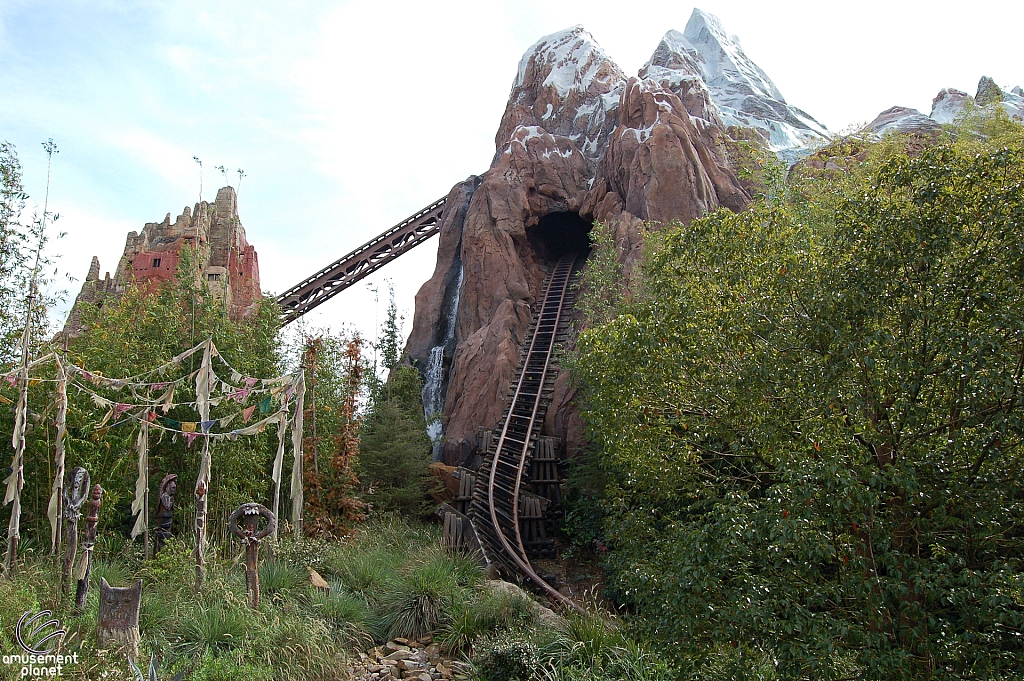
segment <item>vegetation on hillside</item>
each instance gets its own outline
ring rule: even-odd
[[[871,146],[863,161],[839,171],[793,172],[785,193],[737,215],[722,210],[653,237],[629,296],[582,334],[571,366],[581,386],[592,445],[586,480],[599,493],[596,534],[609,549],[605,560],[614,596],[630,607],[637,630],[663,644],[685,675],[702,678],[842,679],[1001,678],[1020,674],[1024,650],[1024,479],[1024,404],[1020,395],[1024,357],[1024,129],[989,115],[978,125],[965,125],[947,141],[922,149],[897,136]],[[577,510],[577,518],[595,517],[593,504]]]
[[[83,465],[106,490],[92,580],[145,580],[141,647],[187,679],[346,679],[360,652],[394,637],[429,638],[463,660],[466,679],[518,681],[700,679],[820,679],[1019,678],[1024,670],[1024,480],[1024,400],[1020,395],[1024,358],[1024,129],[995,110],[970,109],[957,127],[926,143],[918,138],[843,137],[786,173],[748,139],[728,148],[757,201],[742,215],[723,211],[647,234],[647,249],[636,267],[622,268],[609,230],[598,224],[579,303],[585,327],[566,360],[577,382],[591,450],[573,469],[565,529],[579,545],[594,548],[608,575],[603,597],[622,613],[539,621],[537,604],[518,592],[488,587],[476,558],[442,548],[437,528],[419,524],[433,509],[419,371],[402,363],[400,323],[393,298],[371,363],[357,335],[306,332],[286,348],[270,299],[245,321],[234,323],[197,275],[198,259],[186,249],[176,281],[149,289],[131,287],[117,303],[83,311],[87,332],[67,343],[73,361],[110,377],[146,371],[211,336],[228,364],[249,376],[272,376],[301,365],[306,372],[305,531],[261,552],[261,609],[246,607],[240,543],[218,534],[228,511],[244,501],[270,502],[270,465],[277,443],[273,431],[216,447],[210,514],[214,542],[202,595],[194,595],[189,530],[197,455],[169,437],[151,442],[151,496],[165,471],[181,475],[174,539],[154,560],[144,561],[139,543],[127,541],[134,479],[134,428],[107,423],[88,393],[69,395],[67,466]],[[95,649],[96,590],[79,616],[54,591],[56,565],[45,545],[53,439],[52,382],[30,385],[31,427],[27,447],[20,576],[0,581],[0,647],[11,650],[14,621],[29,608],[52,607],[70,631],[65,650],[83,656],[68,678],[130,678],[122,657]],[[0,147],[0,359],[12,366],[40,225],[22,219],[25,196],[13,147]],[[327,592],[311,587],[310,567],[328,579]],[[12,428],[8,409],[0,412],[0,430]],[[166,417],[193,420],[183,405]],[[0,396],[11,401],[15,386],[4,383]]]
[[[398,636],[413,638],[430,632],[457,647],[517,626],[522,631],[533,625],[532,609],[523,596],[491,594],[483,585],[483,573],[475,559],[441,549],[437,528],[407,523],[394,516],[380,516],[361,525],[358,536],[344,541],[284,538],[272,559],[261,551],[260,580],[263,597],[258,612],[246,604],[244,566],[232,558],[211,562],[201,596],[192,591],[193,562],[189,541],[172,540],[154,560],[142,561],[138,546],[108,535],[99,546],[87,608],[80,617],[65,609],[57,612],[68,632],[64,654],[79,653],[80,664],[65,666],[64,679],[130,679],[125,659],[96,650],[95,633],[99,579],[122,585],[140,577],[145,583],[140,623],[144,658],[152,651],[160,659],[167,678],[177,671],[186,671],[185,679],[200,681],[326,681],[349,679],[356,652]],[[31,559],[16,580],[0,580],[0,648],[14,651],[13,630],[22,612],[52,606],[52,585],[56,578],[52,560]],[[316,569],[328,580],[330,591],[318,591],[309,584],[309,567]]]

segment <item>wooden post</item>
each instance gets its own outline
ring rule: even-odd
[[[200,593],[203,581],[204,559],[204,547],[207,507],[207,489],[206,482],[200,478],[196,488],[196,514],[195,525],[196,545],[194,550],[196,574],[195,589],[196,593]]]
[[[27,425],[28,367],[31,336],[31,320],[35,298],[35,269],[27,302],[24,331],[22,337],[22,359],[19,377],[19,395],[15,410],[15,419],[13,437],[15,452],[12,460],[11,475],[6,481],[8,485],[4,500],[4,504],[12,502],[8,533],[8,546],[4,565],[6,574],[10,577],[15,576],[17,569],[17,549],[20,537],[21,493],[24,483],[24,466],[25,432]],[[36,260],[36,268],[38,270],[39,252],[37,249]]]
[[[141,602],[142,580],[137,580],[133,586],[125,588],[111,587],[105,579],[101,579],[99,614],[97,625],[97,642],[100,648],[105,648],[112,644],[125,648],[132,661],[137,657],[140,638],[138,622]]]
[[[150,543],[149,524],[147,519],[146,527],[144,531],[144,560],[149,560],[151,556],[150,553]],[[150,506],[149,499],[149,490],[148,484],[144,494],[144,513],[148,514]]]

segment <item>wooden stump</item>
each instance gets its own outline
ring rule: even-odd
[[[136,581],[134,585],[125,588],[111,587],[105,579],[101,579],[99,614],[97,626],[97,643],[100,648],[114,647],[123,648],[132,660],[137,659],[140,639],[139,616],[143,583],[141,579]]]

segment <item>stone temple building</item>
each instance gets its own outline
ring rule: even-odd
[[[233,187],[220,188],[213,203],[202,201],[190,209],[187,205],[173,223],[169,212],[161,223],[147,223],[140,232],[133,231],[128,234],[123,254],[112,278],[108,271],[101,280],[99,259],[94,256],[87,276],[66,322],[63,334],[74,336],[82,331],[82,310],[88,305],[100,306],[117,300],[131,283],[142,286],[152,286],[174,279],[184,248],[198,245],[200,257],[199,275],[208,285],[215,298],[221,302],[232,319],[239,320],[249,315],[261,298],[258,259],[255,249],[248,242],[238,215],[237,195]]]

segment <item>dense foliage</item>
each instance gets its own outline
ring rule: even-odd
[[[247,376],[272,377],[282,372],[277,331],[279,325],[276,306],[272,299],[263,299],[252,317],[235,323],[228,317],[223,303],[215,298],[197,275],[198,262],[192,249],[184,249],[176,279],[157,288],[131,285],[117,303],[82,309],[85,332],[68,342],[68,357],[78,365],[110,377],[130,376],[153,368],[210,337],[226,362]],[[132,420],[114,428],[99,428],[106,411],[96,407],[90,395],[72,390],[69,394],[67,467],[84,466],[105,489],[103,522],[106,527],[130,529],[130,505],[137,473],[134,451],[137,428]],[[260,435],[212,444],[214,460],[210,514],[220,520],[241,503],[256,500],[268,503],[270,465],[277,443],[273,427]],[[156,500],[159,480],[168,473],[178,473],[181,529],[186,530],[194,482],[198,473],[199,443],[189,447],[182,440],[155,432],[150,439],[150,498]],[[47,469],[40,458],[26,461],[27,489],[46,489]],[[165,417],[182,421],[198,420],[194,406],[173,407]],[[170,380],[197,370],[202,357],[196,354],[163,380]],[[211,409],[211,417],[218,418],[239,410],[240,405],[227,401]],[[176,394],[175,401],[194,399],[194,383],[187,380]],[[45,523],[45,504],[31,516],[38,523]],[[216,369],[223,376],[223,366]]]
[[[304,460],[304,474],[307,489],[304,531],[308,534],[343,534],[351,528],[353,522],[364,518],[364,504],[356,498],[359,482],[355,472],[359,443],[359,430],[361,423],[359,408],[365,370],[361,339],[357,336],[324,333],[303,338],[302,363],[306,372],[308,396],[305,415]]]
[[[375,362],[387,373],[387,381],[377,378],[377,366],[373,367],[368,381],[369,395],[366,417],[361,427],[359,441],[359,473],[365,501],[378,512],[396,511],[410,517],[426,516],[434,509],[428,493],[432,490],[430,467],[431,459],[431,444],[427,435],[421,395],[423,384],[419,371],[411,366],[401,364],[401,325],[392,289],[388,311],[380,338],[375,346],[379,353]]]
[[[721,211],[655,238],[628,298],[580,337],[573,367],[583,390],[602,496],[607,561],[616,595],[635,609],[637,626],[669,647],[694,674],[803,678],[994,678],[1021,673],[1024,652],[1024,482],[1022,372],[1024,368],[1024,138],[1018,125],[996,120],[989,129],[923,150],[894,139],[870,148],[844,170],[795,173],[789,192],[738,215]]]

